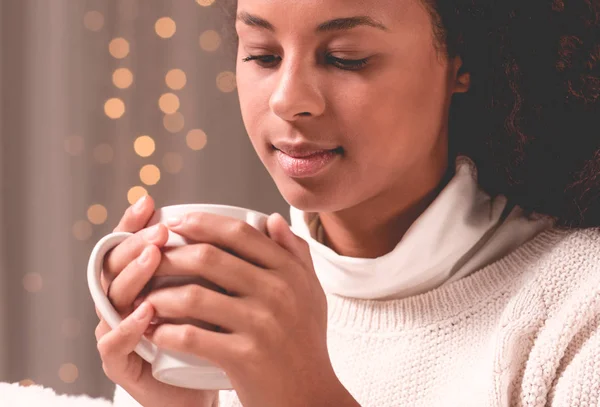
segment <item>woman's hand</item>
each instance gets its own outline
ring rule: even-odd
[[[167,242],[167,231],[164,225],[148,229],[143,229],[154,212],[154,203],[148,196],[139,206],[128,208],[115,231],[138,232],[113,249],[105,258],[102,275],[103,287],[110,292],[109,299],[124,319],[116,329],[112,330],[97,311],[100,321],[96,329],[97,346],[103,363],[103,369],[108,378],[122,387],[144,407],[172,405],[182,406],[207,407],[213,405],[218,395],[217,391],[205,391],[179,388],[158,381],[152,376],[151,365],[133,351],[148,327],[154,313],[151,304],[140,305],[134,312],[133,303],[153,275],[160,263],[161,255],[160,248]]]
[[[146,298],[160,318],[192,318],[220,326],[222,330],[217,332],[190,325],[159,324],[150,336],[151,340],[162,348],[192,353],[225,369],[244,407],[280,407],[330,405],[357,405],[337,379],[330,362],[326,344],[327,321],[327,307],[325,295],[314,271],[307,242],[292,233],[284,219],[278,214],[270,216],[267,222],[267,236],[244,222],[208,213],[192,213],[179,219],[172,219],[168,228],[197,243],[171,249],[164,253],[156,274],[199,276],[216,284],[228,292],[223,293],[197,285],[189,285],[152,291]]]

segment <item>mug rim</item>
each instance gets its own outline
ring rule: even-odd
[[[201,207],[205,207],[207,206],[224,209],[229,209],[238,211],[251,212],[258,215],[263,216],[268,218],[269,215],[259,211],[252,209],[239,206],[219,204],[203,203],[189,203],[187,204],[180,204],[168,205],[160,207],[155,209],[155,212],[159,211],[163,209],[173,208],[192,207],[196,206]]]

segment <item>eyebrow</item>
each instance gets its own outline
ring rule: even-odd
[[[315,31],[318,32],[327,32],[344,30],[348,30],[360,26],[370,26],[385,31],[389,31],[386,26],[370,17],[366,16],[356,16],[352,17],[337,18],[327,21],[318,25]],[[265,29],[269,31],[275,32],[275,28],[271,23],[264,19],[246,12],[240,12],[237,17],[238,20],[249,26]]]

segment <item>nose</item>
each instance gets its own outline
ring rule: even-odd
[[[319,88],[317,73],[306,62],[300,61],[288,61],[288,64],[282,64],[279,71],[276,86],[270,98],[270,108],[276,115],[287,121],[296,121],[303,117],[313,117],[321,115],[325,108],[325,100]]]

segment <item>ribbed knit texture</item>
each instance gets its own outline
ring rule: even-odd
[[[363,407],[466,406],[553,406],[557,407],[600,406],[600,229],[564,231],[553,228],[541,233],[508,255],[463,279],[417,296],[391,301],[361,300],[329,295],[328,347],[333,366],[341,382]],[[241,406],[234,391],[221,391],[220,407]]]

